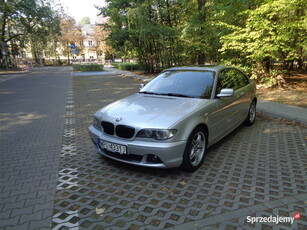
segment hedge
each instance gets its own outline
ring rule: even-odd
[[[142,65],[138,63],[112,63],[113,67],[117,68],[121,70],[144,70],[146,69],[145,66]]]
[[[74,64],[73,66],[73,70],[76,72],[80,72],[97,71],[103,71],[103,66],[102,64],[92,63],[90,64]]]

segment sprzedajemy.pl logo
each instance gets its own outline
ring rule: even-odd
[[[300,213],[295,213],[293,217],[283,217],[278,215],[276,216],[271,216],[273,215],[266,217],[257,217],[247,216],[247,223],[252,223],[250,224],[257,223],[277,223],[275,224],[284,223],[289,223],[293,224],[294,220],[299,220],[301,217]]]

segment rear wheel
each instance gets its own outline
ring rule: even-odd
[[[198,128],[194,129],[189,138],[187,143],[183,157],[183,161],[181,167],[183,169],[187,171],[193,172],[197,170],[201,165],[203,161],[207,146],[207,134],[205,130],[201,127],[196,127]]]
[[[249,126],[253,125],[254,121],[255,123],[256,113],[256,102],[254,101],[252,101],[249,111],[248,115],[245,121],[244,120],[244,124]]]

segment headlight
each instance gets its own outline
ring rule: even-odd
[[[101,130],[101,126],[100,121],[97,117],[93,116],[93,126],[97,129]]]
[[[176,135],[178,131],[174,129],[142,129],[137,133],[136,137],[145,138],[152,138],[158,140],[166,140],[171,138]]]

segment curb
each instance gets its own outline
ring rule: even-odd
[[[257,107],[258,111],[268,116],[275,118],[285,119],[297,122],[303,125],[307,125],[307,109],[302,107],[295,106],[283,104],[275,102],[270,101],[258,100]]]
[[[138,75],[128,71],[120,70],[110,67],[109,67],[104,68],[108,71],[113,72],[116,74],[121,75],[123,77],[129,77],[136,80],[140,80],[146,82],[148,82],[152,80],[154,78],[149,78],[144,76]]]
[[[24,72],[26,71],[18,71],[20,72],[15,72],[7,73],[1,72],[0,74],[0,78],[1,76],[10,75],[20,75],[29,73],[31,71]]]
[[[93,76],[106,75],[107,71],[94,71],[90,72],[71,72],[71,76]]]
[[[264,115],[268,116],[272,118],[279,119],[291,120],[291,121],[300,123],[304,125],[307,125],[307,123],[304,121],[302,121],[296,118],[291,117],[286,115],[274,113],[269,111],[267,111],[263,109],[258,107],[257,109],[258,111],[259,112]]]

